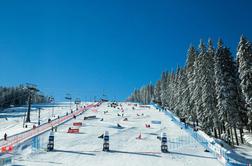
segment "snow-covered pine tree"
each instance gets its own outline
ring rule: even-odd
[[[245,37],[241,36],[240,41],[238,47],[237,58],[239,77],[241,81],[240,85],[241,85],[242,92],[245,97],[246,105],[246,107],[248,111],[247,115],[248,117],[248,127],[251,131],[252,129],[252,47],[250,42],[245,39]]]
[[[238,106],[240,120],[237,125],[238,125],[238,127],[240,134],[240,141],[243,145],[244,142],[243,137],[243,131],[244,127],[246,127],[248,123],[248,116],[247,112],[248,112],[246,108],[246,104],[244,94],[243,96],[242,91],[241,89],[239,75],[238,70],[238,66],[236,62],[236,80],[238,87],[237,85],[238,96],[238,100],[239,108]]]
[[[200,80],[202,91],[202,109],[199,113],[199,116],[202,122],[202,127],[210,134],[210,130],[211,128],[214,132],[215,137],[217,137],[217,133],[214,127],[217,127],[217,122],[216,103],[215,88],[215,84],[214,79],[215,81],[214,72],[214,51],[213,44],[211,39],[209,39],[208,44],[208,49],[206,52],[202,52],[201,59],[201,70],[199,71],[200,75]]]
[[[146,100],[146,104],[150,104],[150,102],[151,102],[154,95],[154,88],[152,84],[150,83],[149,83],[146,88],[147,88],[147,96],[146,94],[147,99]]]
[[[165,107],[169,107],[170,93],[170,87],[169,89],[170,79],[169,80],[170,75],[169,72],[166,72],[166,77],[164,81],[165,81],[165,85],[163,93],[164,100],[163,105]]]
[[[181,116],[180,112],[181,113],[180,109],[178,105],[179,99],[181,97],[180,90],[179,85],[180,87],[179,80],[180,74],[182,69],[181,69],[178,65],[176,70],[174,79],[170,80],[172,81],[172,91],[173,89],[172,98],[172,104],[171,102],[172,106],[171,104],[173,110],[175,111],[176,115],[180,117]]]
[[[187,117],[187,114],[186,109],[183,105],[183,103],[185,96],[185,90],[187,86],[186,74],[186,70],[184,68],[180,68],[179,73],[178,71],[177,82],[177,89],[175,94],[176,94],[175,108],[177,112],[179,112],[180,117]]]
[[[219,40],[218,44],[218,48],[216,53],[215,64],[216,86],[217,101],[218,113],[220,121],[224,124],[223,128],[224,132],[226,130],[228,135],[231,139],[233,144],[234,144],[233,137],[233,130],[234,132],[237,145],[238,143],[238,139],[237,135],[236,130],[238,126],[238,123],[240,120],[238,97],[238,87],[236,79],[236,71],[235,64],[232,58],[231,53],[228,48],[224,48],[223,49],[221,40]],[[230,141],[229,139],[229,143],[231,143]]]
[[[193,78],[194,66],[195,60],[197,56],[197,53],[195,48],[191,45],[188,50],[186,64],[185,68],[186,72],[186,78],[185,87],[186,85],[184,92],[184,99],[182,102],[182,106],[184,109],[186,113],[186,118],[187,116],[188,120],[194,123],[195,123],[196,119],[195,116],[196,118],[194,111],[194,105],[192,100],[191,99],[191,98],[193,91],[191,87],[193,83]]]
[[[176,79],[175,73],[173,70],[168,76],[167,92],[166,90],[167,95],[168,105],[172,112],[174,110],[175,102],[174,104],[175,100],[175,95],[174,95],[176,90],[175,87],[175,77]]]
[[[206,52],[206,49],[204,44],[202,40],[201,39],[199,46],[200,51],[198,56],[195,59],[193,67],[194,69],[192,78],[189,79],[189,85],[191,93],[191,102],[190,102],[193,106],[193,110],[191,111],[195,114],[192,114],[194,120],[195,118],[197,126],[199,121],[201,121],[202,122],[200,118],[201,118],[202,105],[202,86],[200,80],[201,74],[200,76],[202,65],[202,60],[203,56]]]
[[[162,81],[158,80],[155,86],[154,91],[154,102],[160,105],[161,105],[161,96],[160,98],[161,94],[161,82]]]
[[[167,72],[163,72],[161,78],[161,97],[160,95],[162,106],[165,107],[166,103],[166,97],[165,93],[167,85],[167,81],[166,83],[167,77]]]
[[[200,120],[202,128],[205,131],[209,134],[211,134],[211,129],[213,129],[214,125],[214,120],[217,116],[216,115],[215,98],[215,94],[214,89],[215,89],[214,76],[214,72],[213,68],[214,66],[213,53],[214,51],[212,46],[212,42],[213,41],[209,40],[209,47],[207,52],[205,48],[205,47],[201,41],[201,50],[199,58],[200,58],[199,69],[199,79],[201,87],[201,101],[202,99],[201,109],[198,113],[198,119]]]
[[[240,134],[240,141],[243,145],[244,142],[243,137],[243,130],[245,127],[249,127],[247,126],[248,122],[248,112],[246,108],[246,104],[245,97],[242,92],[242,89],[240,85],[241,81],[239,77],[239,71],[238,73],[239,68],[238,57],[235,62],[236,68],[236,80],[237,84],[238,98],[239,114],[240,120],[237,125],[238,125],[238,127]]]

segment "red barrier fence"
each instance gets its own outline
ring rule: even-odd
[[[70,114],[64,116],[58,119],[56,119],[50,122],[51,123],[46,123],[42,125],[32,129],[25,132],[20,133],[13,136],[8,137],[6,141],[5,140],[1,140],[0,143],[0,153],[2,153],[9,152],[11,148],[12,151],[14,147],[23,142],[30,139],[31,138],[38,135],[50,130],[51,130],[51,128],[59,125],[62,124],[71,119],[75,116],[77,116],[89,109],[95,107],[99,106],[102,103],[98,103],[96,104],[91,104],[80,109]]]

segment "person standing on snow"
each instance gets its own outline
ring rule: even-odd
[[[7,139],[7,134],[5,132],[4,137],[5,142]]]

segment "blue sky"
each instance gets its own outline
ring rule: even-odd
[[[55,96],[57,100],[63,100],[66,93],[71,93],[74,98],[79,97],[84,100],[99,96],[104,92],[109,98],[120,100],[126,99],[133,89],[150,82],[155,83],[162,71],[171,69],[184,64],[188,47],[191,43],[197,46],[200,38],[206,41],[210,37],[216,42],[219,37],[223,38],[225,45],[229,46],[234,54],[241,34],[244,34],[251,42],[252,38],[252,1],[247,0],[239,1],[234,0],[224,1],[213,0],[209,1],[179,0],[170,1],[148,0],[115,0],[69,1],[63,0],[57,1],[49,0],[37,1],[29,0],[17,1],[12,0],[4,1],[0,0],[0,85],[12,86],[27,82],[36,84],[45,94]]]

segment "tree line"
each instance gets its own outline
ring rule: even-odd
[[[223,139],[223,134],[225,134],[228,138],[227,142],[232,145],[242,143],[244,143],[243,138],[244,129],[250,132],[252,131],[252,44],[243,36],[241,36],[237,49],[236,56],[232,56],[230,49],[223,45],[223,41],[219,39],[217,44],[217,48],[214,48],[211,38],[208,41],[207,47],[201,39],[198,49],[191,45],[188,50],[185,66],[179,67],[174,71],[166,71],[162,73],[161,78],[157,81],[155,85],[147,85],[135,90],[128,99],[129,101],[138,102],[145,104],[152,102],[159,104],[160,106],[173,112],[179,117],[183,117],[194,126],[200,126],[203,131],[212,136]]]
[[[18,85],[20,86],[12,87],[6,87],[0,86],[0,110],[13,106],[17,106],[26,105],[27,103],[30,91],[23,85]],[[44,103],[48,102],[48,97],[45,96],[40,94],[39,91],[35,91],[37,92],[32,93],[32,103]]]

